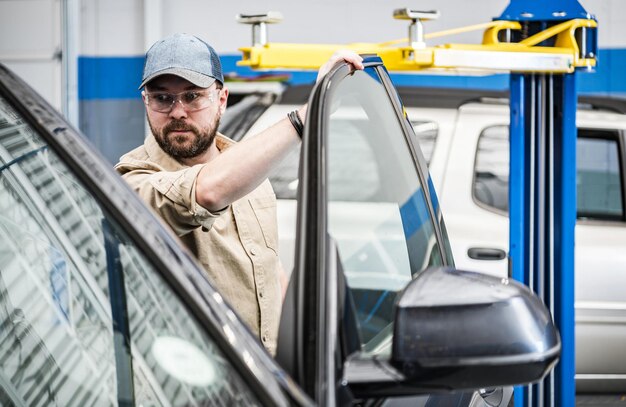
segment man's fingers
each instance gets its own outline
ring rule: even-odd
[[[352,64],[355,69],[359,70],[364,69],[363,62],[362,64],[363,59],[360,55],[353,51],[349,50],[341,50],[336,52],[337,58],[336,62],[342,59],[351,64]]]
[[[320,69],[318,72],[317,82],[327,74],[337,62],[344,61],[351,64],[354,70],[360,70],[364,69],[363,62],[362,64],[363,58],[354,51],[345,49],[336,51],[329,59]]]

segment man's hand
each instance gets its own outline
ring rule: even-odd
[[[360,70],[364,69],[362,62],[363,58],[355,52],[351,50],[344,49],[336,51],[325,64],[320,67],[316,81],[319,82],[332,68],[336,63],[343,60],[344,61],[351,64],[353,70]]]

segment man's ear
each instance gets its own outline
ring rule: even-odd
[[[220,112],[222,115],[225,111],[227,106],[227,101],[229,93],[228,88],[224,87],[220,90],[219,95]]]

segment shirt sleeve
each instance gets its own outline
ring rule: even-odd
[[[197,203],[195,195],[197,177],[204,164],[194,166],[176,171],[156,171],[149,169],[136,169],[126,172],[122,176],[149,206],[153,208],[172,228],[181,237],[199,227],[210,229],[215,221],[227,208],[216,212],[211,212]]]

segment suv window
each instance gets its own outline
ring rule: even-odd
[[[580,130],[584,138],[579,138],[577,145],[577,206],[578,216],[582,218],[624,220],[624,210],[622,198],[622,188],[623,182],[620,171],[621,165],[617,135],[609,139],[606,134]]]
[[[250,405],[258,404],[238,374],[140,252],[71,171],[37,133],[0,97],[0,405],[113,405],[135,401],[140,405]],[[127,345],[116,309],[128,323],[130,330],[130,352]]]
[[[623,164],[620,152],[619,135],[616,131],[592,129],[578,129],[577,148],[577,218],[582,219],[611,220],[625,220],[621,169]],[[479,137],[474,168],[473,195],[477,201],[499,211],[508,212],[509,154],[509,126],[493,126],[485,129]]]
[[[474,198],[478,201],[492,208],[508,212],[509,155],[509,127],[500,125],[485,128],[479,137],[475,160],[473,188]]]
[[[432,157],[438,135],[439,127],[436,122],[428,121],[416,121],[410,120],[419,142],[419,145],[428,165],[429,165]]]
[[[298,174],[300,150],[300,145],[292,150],[283,161],[275,168],[270,173],[268,177],[278,199],[296,199],[298,180]],[[425,121],[410,121],[418,138],[419,145],[426,160],[427,164],[429,164],[434,150],[439,129],[437,122]],[[347,177],[345,186],[349,191],[350,185],[354,183],[352,178]],[[347,154],[345,159],[350,159],[350,151],[346,150],[336,152],[336,154]]]
[[[390,326],[393,320],[393,305],[398,294],[416,274],[430,266],[443,264],[438,246],[426,196],[399,119],[382,84],[376,80],[377,73],[357,71],[340,82],[327,103],[333,110],[328,120],[328,138],[327,142],[328,228],[330,235],[336,240],[345,276],[354,300],[361,337],[364,344]]]

